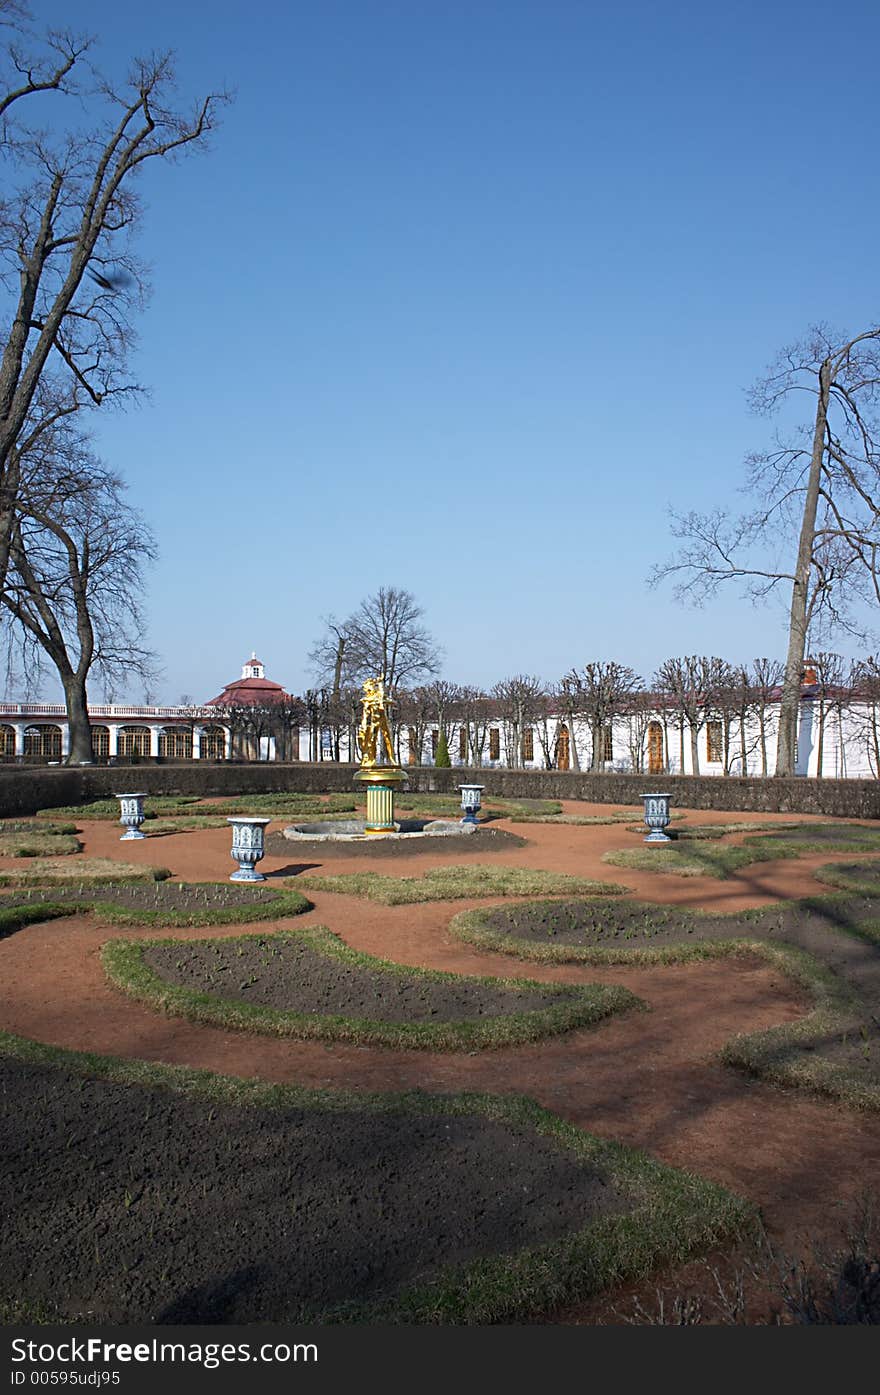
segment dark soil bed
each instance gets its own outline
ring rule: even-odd
[[[79,906],[115,923],[167,926],[230,924],[287,917],[311,909],[311,902],[292,888],[274,888],[265,884],[181,883],[167,881],[147,884],[114,884],[95,887],[56,887],[31,891],[16,890],[0,897],[0,909],[24,906],[30,910],[42,904],[48,906]]]
[[[378,836],[357,840],[345,841],[297,839],[294,843],[281,833],[269,833],[265,839],[265,852],[271,856],[289,858],[294,850],[298,858],[320,861],[350,857],[389,858],[414,857],[440,852],[444,855],[474,854],[482,857],[492,852],[526,845],[526,840],[505,830],[486,827],[481,825],[474,834],[452,834],[434,838],[422,837],[384,839]]]
[[[567,987],[501,988],[481,979],[423,973],[402,968],[385,969],[353,959],[347,962],[327,955],[302,935],[248,936],[235,940],[163,944],[146,949],[143,959],[165,980],[196,991],[256,1003],[278,1010],[393,1022],[469,1020],[543,1009],[576,996],[578,990]]]
[[[0,1287],[6,1303],[65,1319],[100,1323],[253,1323],[315,1318],[348,1301],[385,1300],[415,1282],[427,1284],[450,1265],[545,1244],[582,1229],[592,1220],[631,1208],[608,1176],[532,1128],[474,1113],[396,1111],[386,1108],[258,1108],[74,1075],[62,1069],[0,1059],[4,1209]]]
[[[42,901],[79,904],[98,900],[145,911],[165,907],[181,910],[195,910],[206,906],[212,908],[264,905],[282,899],[283,893],[265,884],[181,883],[167,881],[145,884],[103,885],[94,889],[53,888],[49,891],[30,891],[14,890],[2,895],[0,905],[33,904]]]
[[[724,944],[739,940],[779,947],[784,953],[779,966],[801,979],[822,1009],[814,1013],[812,1029],[805,1018],[803,1031],[776,1032],[777,1051],[772,1030],[763,1036],[762,1053],[769,1044],[777,1065],[803,1067],[804,1053],[813,1053],[832,1067],[845,1067],[854,1083],[863,1082],[876,1092],[880,1077],[880,901],[868,896],[832,896],[778,905],[733,915],[698,914],[676,906],[602,900],[536,901],[469,912],[457,918],[465,938],[484,946],[515,953],[520,945],[526,957],[588,959],[592,950],[613,961],[665,951],[699,955],[701,945]]]

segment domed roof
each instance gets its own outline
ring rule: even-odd
[[[228,707],[237,706],[266,706],[291,701],[291,697],[281,685],[265,678],[263,664],[252,654],[251,658],[243,665],[241,678],[229,683],[219,695],[208,702],[206,706]]]

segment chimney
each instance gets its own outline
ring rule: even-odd
[[[816,685],[818,681],[816,668],[809,660],[802,671],[802,683],[806,685]]]

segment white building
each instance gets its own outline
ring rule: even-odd
[[[200,707],[89,705],[93,744],[97,762],[268,760],[332,759],[333,733],[310,731],[296,719],[297,702],[278,684],[266,679],[264,665],[253,655],[242,667],[241,678],[227,685],[218,696]],[[880,705],[840,690],[829,696],[814,682],[804,682],[801,695],[796,774],[806,776],[877,778],[880,773]],[[557,714],[516,731],[501,717],[481,720],[484,737],[479,761],[473,760],[472,733],[459,721],[447,727],[448,750],[453,767],[591,769],[592,737],[588,722],[578,717],[570,723]],[[604,731],[602,768],[621,772],[693,774],[691,729],[658,701],[656,709],[618,718]],[[737,719],[709,718],[696,731],[699,775],[764,775],[775,770],[779,698],[775,695],[760,717],[752,711],[743,730]],[[0,762],[62,763],[70,751],[65,708],[61,704],[0,703]],[[398,735],[401,762],[433,764],[440,728],[428,722],[418,753],[420,733],[404,724]],[[250,709],[275,714],[275,727],[285,726],[282,736],[256,726],[246,740],[241,735],[242,716]],[[340,735],[340,759],[348,760],[348,732]]]

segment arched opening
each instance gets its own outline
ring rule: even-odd
[[[62,752],[62,735],[60,727],[53,724],[30,725],[24,731],[24,752],[25,758],[40,760],[60,760]]]
[[[91,738],[94,757],[97,759],[109,759],[109,728],[104,725],[93,725],[91,728]]]
[[[661,724],[653,720],[648,727],[648,774],[662,774],[664,770],[663,737],[663,730]]]
[[[13,727],[4,724],[0,726],[0,760],[5,761],[15,760],[15,731]]]
[[[221,726],[209,726],[202,729],[200,747],[201,759],[217,761],[224,761],[226,754],[226,732]]]
[[[162,728],[159,734],[159,757],[175,760],[192,760],[192,732],[189,727],[177,726]]]
[[[558,729],[556,745],[556,765],[558,770],[570,770],[570,737],[567,725],[563,723]]]
[[[150,728],[143,726],[124,726],[119,730],[118,745],[118,758],[133,758],[149,757],[151,748],[151,737]]]

